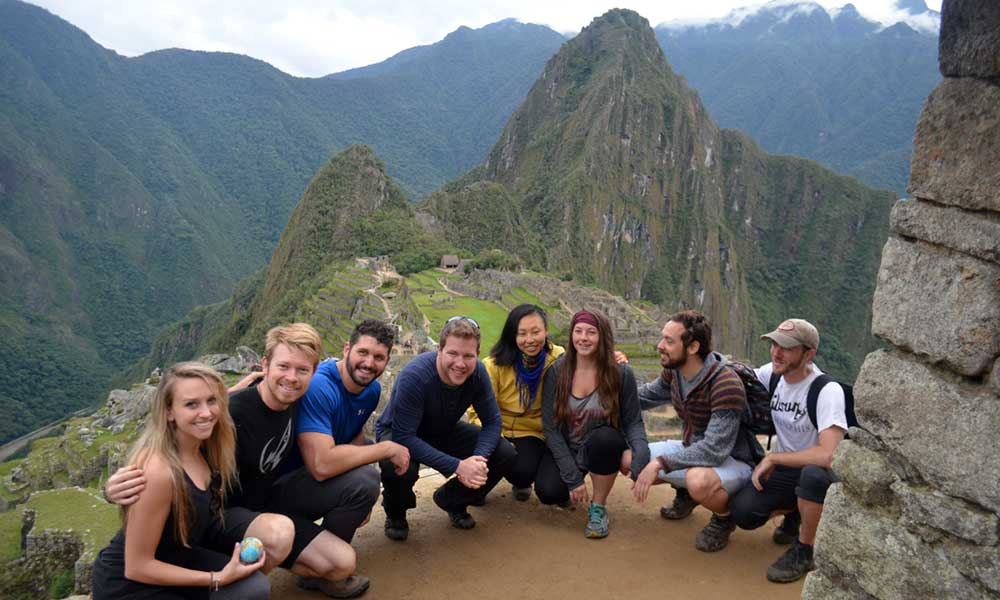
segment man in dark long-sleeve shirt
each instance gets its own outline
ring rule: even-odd
[[[418,477],[420,464],[426,464],[448,477],[456,475],[434,493],[434,502],[448,513],[453,525],[461,529],[471,529],[476,524],[466,507],[484,497],[499,482],[517,455],[513,446],[501,437],[501,418],[489,377],[484,366],[478,359],[480,336],[478,325],[469,318],[457,317],[448,321],[441,334],[437,351],[421,354],[403,368],[394,386],[388,406],[375,425],[378,441],[391,440],[410,449],[410,466],[403,475],[396,474],[391,464],[382,465],[383,505],[386,513],[385,532],[390,539],[405,540],[409,530],[405,511],[417,505],[413,487]],[[481,419],[482,428],[460,420],[471,404]]]
[[[698,503],[714,512],[712,518],[696,539],[695,547],[706,552],[715,552],[725,547],[734,528],[728,506],[730,497],[749,481],[753,466],[763,453],[757,441],[742,424],[744,413],[747,409],[745,392],[739,376],[725,364],[725,357],[711,350],[711,327],[703,315],[695,311],[683,311],[672,316],[663,329],[658,349],[664,369],[659,378],[638,388],[643,410],[670,402],[683,424],[682,439],[650,444],[652,459],[636,481],[644,484],[668,482],[678,489],[673,505],[660,510],[665,519],[685,518]]]

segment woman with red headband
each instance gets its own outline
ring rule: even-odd
[[[570,347],[547,372],[543,384],[542,412],[546,442],[558,466],[566,497],[576,502],[590,501],[585,535],[589,538],[607,537],[609,523],[606,502],[619,471],[626,461],[633,481],[649,460],[649,452],[637,394],[637,385],[630,366],[615,363],[613,334],[608,317],[597,311],[582,310],[573,315],[570,326]],[[589,472],[594,494],[589,492],[584,478]]]

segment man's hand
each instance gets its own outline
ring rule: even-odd
[[[647,464],[647,466],[642,470],[633,484],[632,489],[634,497],[637,502],[642,503],[646,500],[650,489],[657,479],[660,468],[658,461],[654,460]]]
[[[761,461],[754,470],[751,477],[751,482],[757,491],[763,491],[763,481],[766,481],[776,466],[770,455],[766,455]]]
[[[590,498],[586,484],[585,482],[570,491],[570,499],[576,503],[584,503],[588,502]]]
[[[227,392],[232,393],[246,388],[255,384],[264,377],[264,371],[259,370],[252,371],[238,382],[228,389]]]
[[[628,364],[629,360],[627,356],[624,352],[616,350],[614,353],[614,359],[616,363],[620,365],[623,364]]]
[[[144,490],[146,481],[143,470],[133,464],[119,468],[107,481],[104,490],[105,499],[109,502],[121,506],[128,506],[137,501],[140,493]]]
[[[394,470],[397,475],[403,475],[408,469],[410,462],[410,453],[408,448],[400,444],[388,440],[380,443],[388,444],[389,453],[386,458],[394,465]]]
[[[459,482],[471,489],[477,489],[485,484],[488,474],[487,460],[481,456],[474,455],[460,461],[456,473]]]
[[[632,453],[631,449],[626,449],[622,455],[620,466],[620,473],[625,476],[629,476],[631,471]]]

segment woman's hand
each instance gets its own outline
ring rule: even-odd
[[[242,564],[239,557],[240,551],[240,544],[236,543],[234,549],[233,554],[230,561],[226,565],[218,574],[219,582],[220,586],[226,586],[242,579],[250,575],[258,570],[263,566],[266,556],[266,550],[262,550],[256,562],[249,564]]]
[[[584,503],[588,502],[590,498],[588,490],[585,482],[570,491],[570,497],[573,502],[580,503]]]
[[[627,449],[623,452],[622,456],[619,470],[621,474],[627,477],[629,476],[631,471],[632,453],[631,449]]]

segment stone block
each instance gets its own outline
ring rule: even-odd
[[[997,359],[994,364],[990,377],[990,384],[993,390],[996,394],[1000,395],[1000,359]]]
[[[994,546],[998,541],[998,527],[1000,520],[995,514],[980,510],[966,502],[935,491],[918,489],[898,480],[891,488],[901,502],[904,522],[908,524],[929,526],[981,545]]]
[[[867,600],[871,598],[869,595],[845,589],[839,586],[823,573],[819,571],[812,571],[807,576],[805,580],[801,596],[801,600]]]
[[[869,595],[883,599],[947,598],[951,599],[982,598],[981,590],[964,576],[944,556],[899,525],[897,521],[877,511],[868,510],[848,493],[842,484],[833,484],[828,493],[816,540],[816,564],[823,573],[834,572],[849,573],[854,581]]]
[[[944,246],[995,263],[1000,263],[1000,219],[993,219],[957,208],[942,206],[918,200],[899,200],[893,208],[891,218],[891,229],[899,234]]]
[[[989,370],[1000,351],[1000,265],[945,251],[941,251],[925,244],[890,238],[884,248],[873,303],[873,333],[897,345],[927,357],[933,362],[942,363],[963,375],[976,376]]]
[[[861,369],[855,385],[856,410],[860,421],[892,451],[902,456],[923,480],[931,483],[945,494],[966,499],[994,512],[1000,512],[1000,446],[995,442],[1000,426],[1000,399],[988,386],[950,381],[937,371],[898,351],[879,350],[868,355]]]
[[[944,551],[949,561],[953,564],[964,574],[980,583],[995,594],[1000,595],[1000,548],[995,547],[989,548],[954,542],[943,545]]]
[[[942,75],[946,77],[965,77],[996,78],[1000,77],[1000,4],[994,0],[947,0],[942,4],[939,46],[939,67]]]
[[[833,459],[832,467],[838,478],[867,504],[886,505],[894,500],[890,486],[898,479],[885,457],[850,440],[844,440],[838,447]]]
[[[975,79],[963,78],[943,81],[930,95],[921,112],[913,142],[909,190],[914,196],[942,204],[955,205],[970,209],[982,209],[1000,212],[1000,169],[995,168],[1000,161],[1000,86]]]

